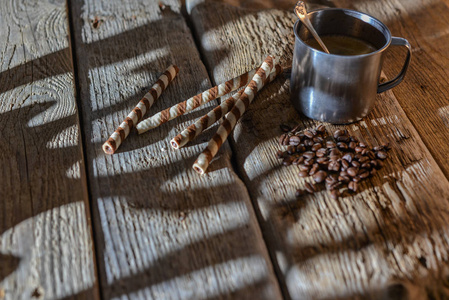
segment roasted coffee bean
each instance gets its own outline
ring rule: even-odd
[[[353,158],[353,160],[357,160],[357,161],[363,156],[359,153],[356,153]]]
[[[287,147],[287,152],[290,154],[294,154],[296,151],[296,147],[290,145],[290,146]]]
[[[379,159],[383,160],[387,158],[388,154],[386,152],[382,151],[378,151],[377,153],[376,151],[376,155]]]
[[[322,171],[318,171],[315,175],[314,173],[313,178],[316,183],[320,183],[324,181],[326,178],[327,174],[326,172],[321,170]]]
[[[357,146],[356,142],[352,141],[350,143],[349,141],[348,147],[349,149],[354,150]]]
[[[283,132],[287,132],[291,131],[292,128],[290,126],[283,124],[282,125],[281,123],[280,128]]]
[[[365,170],[365,171],[359,174],[358,177],[360,177],[362,179],[368,178],[370,176],[370,172],[367,170]]]
[[[353,159],[354,155],[353,153],[346,153],[342,158],[348,162],[351,163]]]
[[[300,146],[299,144],[296,148],[296,152],[301,153],[306,151],[306,150],[305,146],[300,144]]]
[[[371,170],[372,168],[372,164],[371,166],[370,162],[364,162],[361,166],[361,168],[368,169],[366,170]]]
[[[364,148],[368,147],[367,146],[365,143],[361,142],[359,142],[359,147]]]
[[[342,175],[338,176],[338,181],[342,182],[347,183],[351,181],[351,179],[348,175],[342,176],[340,176]]]
[[[389,142],[385,143],[383,143],[382,146],[383,146],[386,151],[387,149],[387,151],[391,149],[391,146]]]
[[[329,174],[326,178],[325,180],[327,184],[332,184],[338,181],[338,175],[334,174]]]
[[[318,172],[319,170],[319,166],[316,162],[314,165],[313,163],[311,170],[309,171],[309,175],[311,176]]]
[[[314,162],[314,159],[312,158],[310,159],[305,159],[304,164],[308,166],[312,166]]]
[[[354,161],[351,162],[351,165],[356,168],[359,168],[361,164],[360,163],[360,162],[354,160]]]
[[[348,187],[348,189],[354,192],[356,192],[358,187],[358,186],[357,182],[351,181],[353,182],[349,182]]]
[[[334,130],[333,137],[336,139],[340,136],[344,135],[346,133],[342,130],[339,130],[339,129],[335,131]]]
[[[310,171],[310,166],[308,165],[303,164],[299,164],[299,169],[300,171],[304,171],[308,173],[309,169]]]
[[[329,162],[329,158],[325,157],[320,157],[316,159],[316,162],[321,165],[327,165]]]
[[[289,138],[287,134],[282,134],[279,138],[279,144],[282,145],[287,145],[285,144],[289,142],[287,141],[288,142],[284,141]]]
[[[292,164],[293,159],[289,156],[290,157],[285,157],[283,160],[283,165],[288,166]]]
[[[337,200],[339,198],[340,194],[341,193],[337,190],[332,190],[330,194],[330,195],[333,200]]]
[[[330,149],[332,148],[336,148],[336,146],[337,146],[335,142],[331,141],[326,141],[326,147]]]
[[[296,158],[293,163],[296,164],[302,164],[304,162],[305,158],[301,156],[297,158]]]
[[[316,153],[316,157],[320,157],[321,158],[325,156],[326,155],[326,151],[323,151],[321,150],[325,148],[321,148],[319,149],[318,149]]]
[[[345,169],[349,168],[350,165],[348,161],[347,163],[347,161],[343,159],[341,162],[341,169],[343,170],[347,170]]]
[[[304,139],[304,144],[306,147],[310,147],[314,144],[312,140],[308,139],[306,139],[305,141]]]
[[[353,182],[360,182],[362,179],[358,176],[354,177],[352,179]]]
[[[358,146],[354,148],[354,151],[357,153],[359,153],[363,151],[363,148],[359,146]]]
[[[316,136],[312,139],[314,143],[323,143],[324,141],[324,139],[320,136]]]
[[[341,142],[337,143],[337,145],[338,149],[342,150],[346,150],[348,149],[348,145],[347,144],[343,142]]]
[[[373,176],[376,174],[377,170],[376,169],[372,169],[370,172],[370,175]]]
[[[358,161],[361,163],[364,163],[370,161],[370,158],[366,156],[362,156]]]
[[[346,172],[347,172],[349,176],[354,177],[357,175],[357,169],[353,167],[351,167],[347,169]]]
[[[299,136],[294,135],[290,137],[289,140],[289,145],[296,146],[298,146],[300,144],[301,140]]]
[[[299,197],[303,196],[306,192],[306,191],[302,189],[297,189],[295,195],[298,199]]]
[[[359,141],[358,138],[354,137],[356,136],[352,136],[351,135],[350,140],[356,143],[360,142]]]
[[[311,139],[315,136],[312,131],[309,130],[305,130],[304,133],[305,136]]]
[[[328,165],[328,169],[329,171],[333,171],[338,172],[340,169],[340,162],[336,161],[330,161]]]
[[[368,151],[366,155],[367,156],[371,159],[374,159],[375,157],[375,156],[374,152],[370,151]]]
[[[373,146],[373,151],[380,151],[384,150],[384,147],[382,146],[375,146],[374,148]]]
[[[306,182],[305,185],[305,189],[308,193],[312,194],[317,191],[316,187],[310,183],[308,182]]]
[[[276,157],[279,159],[283,158],[284,152],[280,150],[278,150],[276,154]]]
[[[346,142],[346,143],[350,141],[350,140],[349,136],[343,135],[336,138],[338,139],[335,139],[339,142]]]
[[[340,157],[341,155],[341,151],[337,150],[339,149],[334,148],[329,152],[329,156],[336,156]]]
[[[306,151],[308,152],[305,152],[302,154],[306,159],[310,159],[315,157],[316,155],[315,153],[311,151]]]
[[[309,176],[309,173],[306,171],[301,171],[297,174],[301,177],[305,177]]]
[[[321,124],[319,125],[315,128],[316,131],[320,133],[324,133],[325,131],[325,126]]]
[[[364,148],[360,153],[365,156],[365,154],[366,156],[369,151],[368,149]]]
[[[316,143],[312,146],[311,150],[315,152],[322,147],[321,143]]]

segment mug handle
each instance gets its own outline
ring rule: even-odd
[[[408,52],[406,59],[401,71],[400,72],[395,78],[387,82],[378,85],[377,93],[381,93],[396,86],[397,85],[403,80],[411,59],[411,46],[408,41],[404,38],[398,37],[392,37],[391,44],[391,45],[396,46],[404,46],[407,48]]]

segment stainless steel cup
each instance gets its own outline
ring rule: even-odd
[[[368,54],[347,56],[331,54],[315,49],[304,43],[303,41],[313,37],[299,20],[294,26],[295,40],[291,79],[291,100],[296,109],[312,119],[338,124],[350,123],[359,120],[368,114],[373,106],[377,94],[385,91],[399,84],[403,79],[411,58],[411,46],[405,38],[392,37],[389,30],[383,23],[371,16],[360,12],[344,9],[333,8],[309,12],[309,17],[319,35],[337,34],[351,36],[365,41],[375,46],[377,50]],[[379,80],[384,52],[391,45],[405,46],[408,51],[402,70],[393,80],[379,84]]]

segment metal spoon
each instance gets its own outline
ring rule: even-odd
[[[294,9],[295,12],[298,17],[301,21],[312,34],[322,48],[326,53],[330,53],[329,51],[315,30],[310,21],[308,17],[307,12],[304,1],[298,1]]]

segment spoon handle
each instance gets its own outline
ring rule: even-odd
[[[310,22],[311,21],[307,18],[306,18],[302,21],[306,23],[307,23],[308,30],[310,31],[319,44],[326,53],[330,54],[329,50],[328,49],[322,41],[321,39]]]

